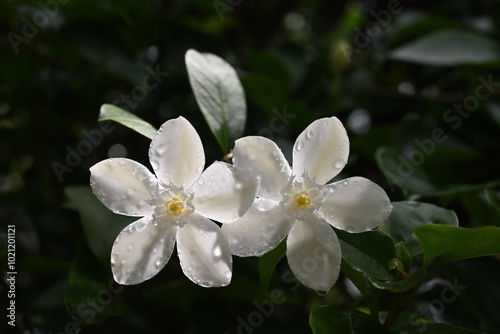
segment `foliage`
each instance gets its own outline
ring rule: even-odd
[[[497,283],[500,246],[500,207],[498,137],[500,122],[499,1],[432,1],[275,1],[59,1],[1,2],[0,7],[2,46],[0,52],[1,200],[1,262],[7,264],[7,225],[16,225],[16,327],[7,330],[32,333],[71,332],[80,327],[85,332],[155,333],[161,331],[180,333],[346,333],[494,333],[500,324],[495,311],[500,300],[500,288]],[[377,230],[356,234],[336,230],[342,249],[341,277],[329,294],[316,293],[297,282],[284,259],[286,243],[260,258],[234,258],[232,282],[225,288],[205,289],[186,280],[177,263],[170,263],[155,278],[137,286],[117,286],[112,279],[109,260],[113,239],[132,219],[113,214],[96,199],[88,185],[89,167],[108,157],[130,157],[148,166],[147,149],[156,130],[163,122],[181,115],[190,120],[203,140],[207,164],[217,160],[229,161],[234,141],[243,135],[261,135],[276,141],[290,161],[293,140],[312,120],[335,115],[346,125],[351,143],[351,158],[339,178],[355,175],[365,176],[383,187],[393,202],[392,214]]]

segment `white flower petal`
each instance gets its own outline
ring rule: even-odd
[[[151,164],[159,180],[166,184],[172,183],[177,186],[189,187],[195,182],[202,173],[205,163],[205,157],[201,140],[194,127],[183,116],[166,122],[161,126],[151,143],[149,150],[149,156]]]
[[[298,280],[304,285],[314,290],[328,292],[337,280],[339,275],[341,262],[341,249],[336,235],[332,228],[324,220],[319,219],[306,222],[297,220],[290,231],[287,240],[287,258],[290,268]]]
[[[337,175],[346,165],[349,153],[349,141],[346,130],[340,121],[335,117],[319,119],[310,124],[297,138],[293,149],[293,174],[300,178],[306,171],[311,178],[316,178],[315,183],[323,185]]]
[[[187,224],[180,228],[177,235],[177,248],[181,266],[184,273],[190,280],[199,285],[205,287],[219,287],[229,285],[232,274],[232,259],[228,242],[222,233],[220,228],[213,222],[195,213]]]
[[[157,274],[166,264],[170,258],[175,244],[175,239],[177,227],[170,225],[163,225],[153,226],[153,217],[147,216],[136,221],[124,228],[117,237],[113,245],[111,255],[111,265],[114,278],[117,283],[127,285],[137,284],[149,279]]]
[[[392,209],[392,205],[386,193],[381,187],[369,180],[361,177],[354,177],[326,185],[327,193],[325,200],[319,212],[328,223],[337,228],[350,232],[361,232],[368,231],[377,227],[388,217]]]
[[[281,197],[280,190],[288,181],[291,175],[291,169],[280,148],[272,141],[264,137],[253,136],[241,138],[236,140],[233,152],[233,164],[238,167],[245,169],[260,181],[258,196],[268,199],[279,201]]]
[[[135,161],[124,158],[113,158],[99,162],[90,168],[91,175],[90,180],[90,184],[93,191],[97,198],[107,207],[115,213],[130,216],[144,216],[149,215],[153,212],[153,208],[145,202],[153,193],[157,183],[156,177],[144,166]]]
[[[198,180],[187,192],[194,192],[194,198],[192,202],[197,213],[220,222],[232,222],[245,214],[252,204],[255,199],[258,186],[258,181],[249,173],[241,169],[229,164],[220,162],[215,162],[205,170]]]
[[[226,236],[230,245],[232,254],[243,257],[254,256],[260,256],[268,252],[278,246],[279,244],[286,236],[291,229],[292,223],[283,215],[282,210],[278,202],[262,199],[257,199],[247,213],[239,219],[229,224],[223,224],[222,231]]]

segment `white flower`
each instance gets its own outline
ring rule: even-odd
[[[197,284],[206,287],[229,285],[232,274],[232,260],[229,245],[217,224],[211,221],[230,222],[240,217],[249,209],[255,198],[258,182],[246,171],[222,162],[215,162],[203,172],[205,158],[202,143],[195,129],[186,119],[180,117],[163,124],[152,141],[149,150],[149,157],[156,177],[144,166],[132,160],[123,158],[106,159],[90,168],[91,174],[90,184],[94,193],[102,203],[115,213],[130,216],[143,217],[123,229],[114,242],[111,253],[111,263],[114,279],[121,284],[138,284],[156,275],[166,264],[170,258],[176,242],[179,259],[183,271],[187,277]]]
[[[286,256],[291,269],[295,276],[306,286],[319,291],[328,291],[338,279],[341,261],[341,249],[336,235],[330,225],[349,232],[359,232],[368,231],[377,227],[389,216],[392,206],[388,197],[381,187],[364,178],[354,177],[330,184],[324,185],[339,173],[346,164],[349,152],[349,143],[346,131],[341,122],[335,117],[318,119],[311,124],[298,136],[293,149],[293,167],[291,168],[280,150],[274,142],[262,137],[245,137],[236,141],[233,153],[233,162],[235,166],[245,169],[260,180],[259,197],[246,215],[232,223],[223,225],[222,230],[229,240],[233,254],[240,256],[259,256],[273,249],[288,235]]]

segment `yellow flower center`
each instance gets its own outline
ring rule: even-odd
[[[309,204],[309,197],[305,194],[303,193],[296,196],[295,200],[295,204],[297,207],[304,208],[308,206]]]
[[[179,217],[178,216],[182,215],[184,207],[185,207],[184,203],[177,199],[173,199],[166,205],[167,207],[167,211],[169,215],[175,216]]]

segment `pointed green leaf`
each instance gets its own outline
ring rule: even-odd
[[[397,258],[402,264],[404,268],[404,270],[409,271],[411,268],[413,263],[413,259],[408,250],[405,246],[403,242],[401,241],[395,245],[396,254]]]
[[[224,60],[217,56],[209,53],[200,53],[195,50],[191,49],[186,52],[185,59],[190,83],[197,102],[212,132],[216,138],[224,152],[228,152],[234,141],[243,134],[247,113],[245,95],[240,81],[236,72],[233,67]]]
[[[454,226],[458,226],[458,219],[455,213],[451,210],[447,210],[437,206],[430,204],[411,201],[403,201],[401,202],[393,202],[393,209],[390,216],[383,224],[380,229],[389,235],[395,243],[403,242],[405,246],[408,250],[411,256],[415,256],[421,254],[422,250],[419,242],[413,231],[414,228],[429,224],[438,224]]]
[[[99,116],[98,121],[112,120],[126,126],[147,137],[148,138],[152,139],[155,135],[157,131],[152,125],[146,122],[137,116],[127,111],[113,105],[107,104],[103,104],[101,107]]]
[[[85,238],[90,248],[103,265],[110,266],[110,257],[112,245],[116,237],[122,229],[137,218],[123,216],[115,214],[103,205],[92,192],[89,186],[74,186],[65,188],[65,193],[69,200],[66,206],[73,209],[77,210],[80,216],[82,222]]]
[[[440,225],[426,225],[414,229],[414,232],[420,241],[423,250],[424,258],[423,268],[427,268],[432,263],[434,269],[447,263],[464,259],[491,255],[500,254],[500,228],[490,226],[475,228],[468,228]]]
[[[390,334],[390,330],[363,314],[352,312],[349,313],[336,311],[328,306],[322,306],[312,310],[309,317],[309,324],[314,334],[332,334],[359,333],[382,334]]]
[[[286,252],[286,241],[284,240],[274,249],[259,258],[259,272],[261,285],[266,291],[270,280],[279,261],[285,256]]]

